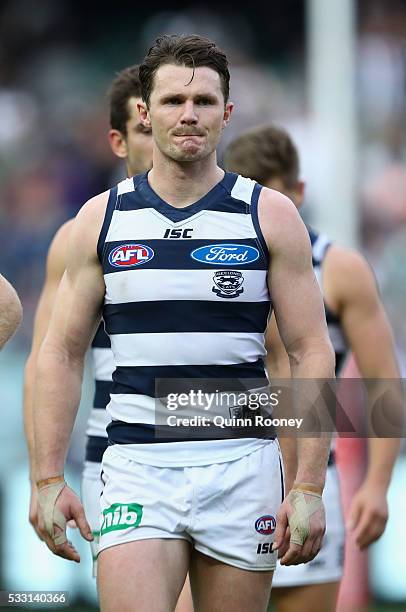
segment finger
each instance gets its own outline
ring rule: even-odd
[[[291,534],[289,525],[288,525],[284,534],[283,539],[279,546],[277,550],[278,555],[278,559],[280,559],[285,555],[289,548]]]
[[[360,519],[362,512],[362,504],[357,501],[358,500],[353,500],[353,502],[350,508],[349,519],[348,517],[347,525],[347,529],[351,531],[354,530],[358,523]]]
[[[38,525],[33,525],[35,531],[40,540],[43,541],[43,538],[41,533],[38,527]]]
[[[317,538],[317,536],[312,538],[310,534],[306,539],[303,545],[299,559],[298,558],[297,563],[305,563],[311,559],[312,557],[312,553],[313,547]]]
[[[76,524],[83,538],[89,541],[94,540],[91,528],[87,520],[82,506],[78,504],[78,505],[72,508],[72,514]]]
[[[286,536],[286,531],[288,527],[288,519],[287,515],[285,511],[280,511],[277,516],[276,523],[276,528],[274,541],[273,550],[278,550],[284,541]]]
[[[320,551],[322,547],[323,541],[323,536],[320,536],[316,538],[313,544],[312,550],[311,555],[312,553],[312,558],[315,558]]]
[[[70,519],[67,523],[67,527],[71,528],[72,529],[77,529],[77,525],[75,520],[74,519]]]
[[[291,565],[296,564],[296,560],[300,557],[302,547],[298,544],[290,543],[289,548],[286,554],[282,558],[280,562],[283,565]]]
[[[42,536],[39,529],[38,522],[38,515],[33,516],[32,514],[29,518],[29,521],[40,540],[43,540]]]
[[[368,534],[371,524],[371,517],[369,513],[365,512],[364,511],[356,527],[353,532],[353,536],[358,546],[364,541],[366,534]]]
[[[56,545],[52,537],[48,533],[44,533],[44,540],[49,549],[56,555],[66,559],[74,561],[80,563],[80,557],[76,550],[70,541],[67,541],[60,545]],[[57,526],[55,531],[61,531]]]
[[[290,534],[286,533],[286,534],[282,542],[277,550],[279,559],[283,558],[289,549],[290,543]]]
[[[78,563],[80,562],[80,556],[71,542],[68,541],[63,544],[55,547],[55,554],[65,559],[74,561]]]
[[[46,542],[46,537],[47,533],[45,529],[44,523],[41,517],[39,517],[35,530],[42,541]]]
[[[365,525],[359,532],[354,534],[356,543],[362,551],[382,535],[385,526],[385,522],[381,521],[371,521],[370,523]]]

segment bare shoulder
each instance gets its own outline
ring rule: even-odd
[[[258,207],[258,212],[259,222],[265,239],[270,249],[274,249],[276,245],[283,244],[288,245],[295,241],[298,246],[302,245],[310,249],[310,241],[308,232],[293,202],[286,196],[275,190],[263,187],[261,191]]]
[[[76,216],[76,220],[80,220],[80,223],[99,222],[102,224],[106,210],[107,205],[110,191],[108,190],[95,196],[90,199],[81,207]]]
[[[333,306],[339,309],[343,304],[354,299],[361,294],[368,294],[376,292],[376,284],[375,277],[370,265],[365,257],[359,252],[353,249],[334,244],[327,250],[323,266],[323,284],[325,293],[329,298]]]
[[[61,278],[66,267],[67,250],[67,246],[71,230],[72,230],[74,219],[70,219],[63,224],[57,231],[49,247],[47,258],[47,279],[54,279],[56,283]]]
[[[58,229],[52,241],[48,251],[47,260],[47,281],[58,283],[62,277],[67,265],[68,255],[68,251],[72,235],[79,232],[80,237],[80,241],[85,241],[84,245],[89,244],[90,249],[96,237],[98,238],[104,217],[109,192],[105,192],[92,198],[82,206],[76,217],[68,220]]]
[[[96,257],[97,245],[104,219],[110,191],[106,191],[90,199],[82,206],[73,222],[69,232],[68,249],[70,254],[77,249],[81,253],[86,252]]]
[[[327,250],[324,262],[325,272],[325,276],[334,278],[345,284],[352,283],[373,277],[373,273],[370,265],[365,257],[359,252],[353,249],[334,244]]]
[[[22,306],[19,298],[14,288],[5,277],[0,274],[0,327],[3,329],[0,329],[0,348],[18,326],[22,318]],[[4,331],[7,334],[4,336]]]
[[[14,288],[11,284],[5,277],[0,274],[0,297],[2,302],[11,304],[16,303],[14,304],[19,304],[19,299],[17,294]]]

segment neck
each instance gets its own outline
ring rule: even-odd
[[[221,181],[224,175],[224,171],[217,165],[216,153],[214,152],[205,159],[194,162],[178,162],[164,156],[154,149],[153,160],[153,167],[148,176],[148,180],[150,185],[157,194],[164,200],[175,207],[181,208],[189,205],[195,202],[201,198],[213,188],[217,183]]]

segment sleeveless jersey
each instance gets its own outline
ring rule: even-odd
[[[329,336],[335,353],[336,364],[335,368],[336,375],[338,378],[348,352],[348,345],[343,331],[341,325],[339,317],[331,311],[324,301],[324,305]],[[323,295],[322,276],[322,268],[325,255],[328,249],[331,245],[331,242],[326,235],[315,233],[314,230],[308,227],[309,234],[312,248],[312,262],[315,274]]]
[[[107,447],[107,435],[106,428],[111,419],[106,411],[106,407],[110,400],[110,391],[112,383],[112,375],[115,367],[113,355],[111,348],[110,340],[104,329],[104,325],[101,321],[91,345],[91,358],[95,383],[95,390],[92,408],[87,423],[87,427],[86,431],[87,437],[85,460],[100,463],[102,460],[103,454]]]
[[[114,356],[115,367],[108,411],[112,421],[108,427],[109,443],[120,449],[131,450],[133,459],[157,465],[195,465],[231,460],[253,451],[269,441],[255,438],[181,442],[176,436],[164,442],[155,436],[155,379],[255,379],[267,384],[263,360],[265,355],[264,336],[271,304],[267,284],[269,258],[267,246],[259,226],[257,208],[261,185],[233,173],[225,173],[224,178],[200,200],[183,208],[175,208],[164,201],[150,188],[146,173],[123,181],[111,189],[98,245],[98,254],[102,266],[106,288],[103,317]]]

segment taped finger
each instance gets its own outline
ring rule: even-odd
[[[43,522],[40,518],[39,524],[42,528],[42,532],[50,537],[54,545],[60,545],[66,542],[66,535],[65,531],[66,525],[66,519],[60,510],[56,506],[56,502],[66,483],[64,481],[48,484],[38,489],[38,502],[40,506]],[[54,530],[56,526],[58,529]]]

